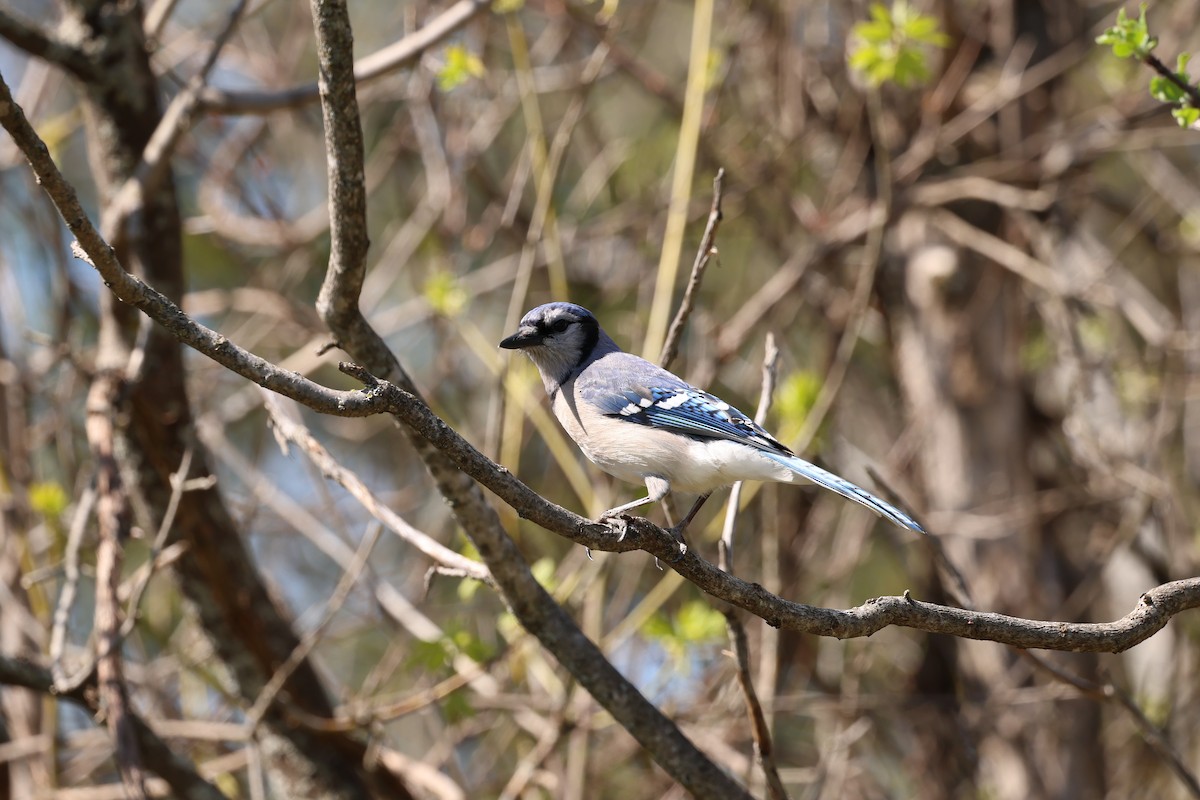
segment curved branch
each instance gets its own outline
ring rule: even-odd
[[[635,738],[667,773],[697,798],[750,798],[749,794],[690,741],[675,724],[619,672],[562,607],[535,579],[527,561],[500,524],[496,511],[476,485],[459,470],[446,455],[410,430],[410,438],[454,515],[494,577],[502,597],[515,616],[619,724]],[[350,20],[344,0],[312,0],[321,83],[320,87],[326,143],[330,201],[331,251],[326,275],[316,308],[346,350],[413,389],[400,363],[362,314],[359,305],[368,243],[363,172],[362,137],[355,94]],[[390,388],[425,406],[419,398],[388,383]],[[373,390],[368,394],[386,400],[387,392]]]
[[[593,550],[617,552],[639,549],[654,555],[706,592],[754,614],[775,627],[842,639],[867,636],[892,625],[972,639],[987,640],[1018,647],[1081,652],[1121,652],[1141,642],[1165,626],[1171,617],[1185,610],[1200,607],[1200,577],[1166,583],[1145,593],[1129,615],[1110,623],[1072,623],[1035,620],[920,602],[908,595],[876,598],[854,608],[843,610],[816,607],[789,601],[725,572],[696,555],[694,547],[680,557],[676,541],[669,532],[641,518],[630,518],[624,540],[617,541],[611,528],[587,520],[548,501],[471,446],[418,399],[385,382],[378,382],[352,365],[343,365],[343,371],[369,383],[373,396],[387,398],[389,411],[448,455],[457,466],[513,507],[522,517]]]
[[[461,0],[416,31],[394,43],[354,63],[354,76],[356,83],[363,84],[412,64],[427,50],[439,43],[464,25],[477,14],[490,6],[490,0]],[[207,112],[228,114],[262,114],[303,105],[319,100],[318,83],[308,83],[277,91],[261,90],[228,90],[208,87],[201,93],[201,105]]]
[[[1200,606],[1200,577],[1173,582],[1148,591],[1130,614],[1112,623],[1069,623],[1033,620],[919,602],[908,597],[884,597],[849,610],[826,609],[791,602],[729,574],[698,557],[693,550],[680,558],[675,539],[666,531],[641,518],[630,521],[626,537],[619,541],[611,528],[590,521],[548,501],[478,451],[439,418],[419,398],[391,384],[376,380],[360,369],[347,371],[371,385],[371,391],[336,391],[282,369],[228,341],[224,336],[192,320],[167,298],[124,270],[110,247],[102,240],[9,92],[0,79],[0,123],[13,136],[82,249],[116,297],[134,305],[184,343],[240,375],[318,411],[339,416],[365,416],[389,411],[446,455],[455,466],[500,497],[526,519],[593,550],[620,552],[640,549],[658,557],[708,594],[751,612],[776,627],[838,638],[866,637],[890,624],[1026,648],[1088,652],[1121,652],[1155,634],[1177,613]]]

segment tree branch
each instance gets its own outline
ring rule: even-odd
[[[225,795],[199,775],[188,761],[181,757],[134,712],[129,710],[127,719],[135,737],[140,755],[146,765],[169,784],[173,796],[190,800],[225,800]],[[0,684],[20,686],[48,695],[55,695],[53,676],[49,670],[25,660],[0,655]],[[57,695],[87,710],[94,715],[101,712],[95,681],[89,681],[67,693]]]
[[[305,426],[288,417],[280,401],[274,394],[264,393],[264,406],[281,445],[290,442],[296,444],[323,474],[346,489],[368,513],[398,536],[431,559],[434,563],[453,570],[465,577],[469,577],[494,586],[494,581],[483,565],[448,548],[422,531],[415,528],[394,511],[379,501],[358,476],[338,463]]]
[[[57,65],[80,78],[86,77],[92,67],[86,56],[79,50],[33,24],[16,17],[8,10],[0,9],[0,36],[27,53]]]
[[[419,400],[384,382],[373,383],[371,395],[387,399],[388,410],[448,455],[459,467],[515,509],[520,516],[591,549],[614,552],[640,549],[657,557],[707,593],[753,613],[775,627],[842,639],[867,636],[892,625],[972,639],[992,641],[1017,647],[1080,652],[1123,652],[1157,632],[1177,613],[1200,606],[1200,577],[1171,582],[1147,591],[1129,615],[1110,623],[1070,623],[1027,619],[994,613],[973,611],[917,601],[908,595],[875,598],[855,608],[840,610],[816,607],[788,601],[727,573],[696,555],[694,547],[681,557],[675,538],[667,531],[641,518],[635,518],[620,542],[611,528],[585,519],[546,500],[475,449]],[[343,371],[371,384],[371,377],[359,368],[343,364]]]
[[[133,304],[184,343],[240,375],[322,413],[348,417],[390,412],[445,454],[453,465],[499,496],[522,517],[595,551],[622,552],[641,549],[662,559],[705,592],[751,612],[776,627],[838,638],[866,637],[890,624],[1020,647],[1083,652],[1121,652],[1155,634],[1177,613],[1200,606],[1200,577],[1172,582],[1149,590],[1130,614],[1112,623],[1067,623],[1034,620],[923,603],[908,597],[882,597],[845,611],[793,603],[721,571],[696,555],[694,549],[680,558],[676,540],[666,531],[642,519],[635,519],[620,542],[611,528],[590,521],[548,501],[471,446],[414,395],[384,381],[374,382],[367,372],[347,367],[349,373],[371,384],[370,391],[336,391],[286,371],[230,342],[227,338],[191,319],[163,295],[123,270],[112,251],[95,230],[46,150],[12,99],[7,86],[0,79],[0,121],[30,160],[34,172],[110,290],[121,300]]]
[[[694,296],[699,287],[710,260],[717,252],[715,241],[716,234],[723,217],[721,209],[724,168],[719,168],[713,182],[713,196],[710,211],[700,245],[695,258],[689,281],[679,308],[669,327],[666,339],[658,363],[667,370],[676,357],[683,331],[694,305]]]
[[[490,571],[503,598],[518,620],[645,749],[673,778],[698,797],[728,798],[748,796],[743,788],[700,751],[682,732],[623,676],[534,577],[524,556],[501,526],[497,514],[483,494],[438,448],[416,436],[410,436],[440,491]],[[412,385],[400,364],[358,309],[364,273],[367,241],[365,194],[362,185],[363,166],[362,137],[355,94],[351,30],[346,4],[340,0],[313,0],[330,189],[331,252],[326,276],[317,303],[318,311],[347,351],[394,376],[408,388]],[[408,395],[424,406],[414,391]]]
[[[81,247],[116,296],[138,307],[181,341],[250,380],[325,413],[355,417],[389,410],[444,454],[451,464],[493,491],[526,518],[581,545],[615,552],[643,549],[672,564],[679,573],[709,593],[760,616],[770,624],[799,631],[843,638],[869,635],[889,624],[1030,648],[1119,653],[1161,629],[1174,614],[1200,606],[1200,579],[1178,581],[1149,590],[1129,616],[1112,623],[1078,624],[1036,621],[922,603],[908,596],[880,598],[850,610],[823,609],[790,602],[721,571],[691,552],[680,558],[675,541],[666,531],[639,519],[632,524],[624,541],[618,541],[613,531],[548,502],[464,441],[416,396],[389,383],[375,381],[363,370],[346,369],[371,385],[369,392],[337,392],[281,370],[189,318],[170,300],[123,270],[110,247],[99,236],[4,85],[0,80],[0,121],[20,146]],[[677,729],[628,685],[532,578],[523,558],[500,528],[487,504],[473,499],[458,510],[511,606],[525,625],[585,684],[650,751],[671,765],[671,773],[688,787],[709,786],[708,796],[743,792],[677,733]],[[429,464],[444,492],[459,477]],[[669,734],[669,742],[646,741],[653,730]]]
[[[1148,66],[1165,79],[1173,84],[1187,95],[1191,105],[1196,108],[1200,108],[1200,87],[1190,84],[1169,68],[1156,56],[1148,52],[1142,60]]]
[[[477,14],[491,6],[490,0],[460,0],[449,8],[414,32],[394,43],[354,63],[354,78],[357,83],[364,84],[412,64],[430,48],[436,45],[463,26]],[[230,90],[208,87],[201,93],[201,106],[206,112],[227,114],[265,114],[273,111],[305,105],[319,99],[319,83],[308,83],[277,91],[261,90]]]
[[[123,673],[120,630],[121,624],[118,590],[123,560],[123,542],[129,539],[130,515],[126,491],[115,454],[115,418],[122,407],[123,379],[118,370],[106,369],[97,374],[87,395],[85,429],[93,458],[96,462],[96,513],[99,535],[96,557],[96,580],[94,626],[97,641],[96,672],[106,722],[115,746],[115,758],[129,800],[146,797],[146,789],[137,740],[130,718],[129,696]]]

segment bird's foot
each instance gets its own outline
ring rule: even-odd
[[[617,533],[617,542],[623,542],[628,533],[631,525],[636,518],[621,513],[604,512],[597,520],[598,524],[606,525]],[[689,546],[684,535],[685,530],[687,526],[685,522],[670,528],[664,529],[676,540],[679,550],[678,555],[671,559],[669,563],[676,563],[687,554]]]
[[[601,515],[598,520],[598,524],[605,524],[613,530],[617,532],[617,542],[623,542],[629,530],[629,518],[623,515],[613,515],[611,511]]]

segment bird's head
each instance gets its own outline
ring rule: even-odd
[[[562,382],[593,352],[600,335],[599,324],[590,311],[578,305],[565,302],[553,302],[536,307],[524,315],[516,332],[501,341],[498,346],[505,349],[523,350],[538,368],[546,382]]]

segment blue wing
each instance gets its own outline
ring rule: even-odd
[[[699,438],[732,440],[758,449],[767,457],[813,482],[864,506],[896,524],[918,533],[925,533],[922,527],[906,513],[846,480],[798,457],[743,413],[716,397],[681,383],[677,387],[636,387],[624,390],[589,391],[589,400],[597,404],[604,413],[638,424],[670,430],[674,432]]]
[[[590,398],[608,415],[617,416],[634,423],[670,430],[677,433],[703,438],[728,439],[765,451],[791,455],[790,451],[746,415],[713,395],[685,385],[669,387],[653,387],[637,386],[621,391],[602,392]]]

